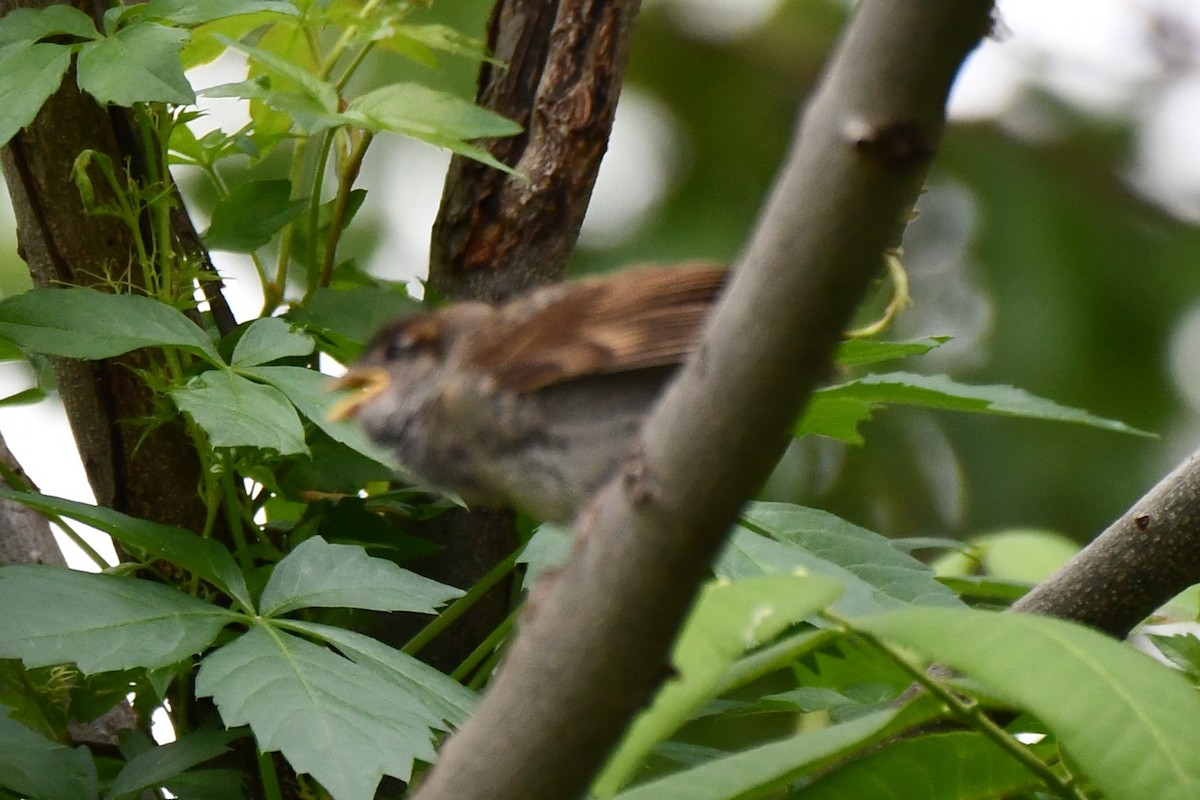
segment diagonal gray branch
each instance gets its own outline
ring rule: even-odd
[[[1013,606],[1012,610],[1047,615],[1083,623],[1118,638],[1124,638],[1134,626],[1182,590],[1200,580],[1200,452],[1196,452],[1176,468],[1058,572],[1039,585]]]
[[[880,265],[884,249],[895,244],[943,129],[945,100],[960,63],[990,27],[991,3],[980,0],[864,0],[856,12],[797,131],[795,142],[726,295],[714,313],[701,347],[645,426],[643,447],[577,522],[576,546],[568,566],[536,588],[506,662],[471,720],[450,740],[417,796],[421,800],[579,798],[625,728],[667,674],[669,646],[744,499],[757,489],[782,451],[792,419],[827,367],[840,332]]]

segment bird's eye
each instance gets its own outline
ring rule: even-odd
[[[386,345],[384,352],[384,358],[388,361],[396,361],[401,359],[405,355],[407,349],[400,340],[394,339]]]

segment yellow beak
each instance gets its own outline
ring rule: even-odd
[[[352,369],[331,383],[330,390],[335,391],[355,390],[355,392],[337,401],[326,414],[327,419],[332,422],[351,420],[361,407],[387,390],[390,384],[390,379],[385,369],[361,367]]]

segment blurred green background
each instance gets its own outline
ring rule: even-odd
[[[955,341],[933,354],[888,368],[948,373],[962,382],[1007,384],[1160,434],[1157,441],[1062,424],[895,409],[880,412],[864,429],[867,446],[853,449],[830,442],[803,442],[794,447],[768,488],[769,496],[817,505],[891,536],[966,535],[1009,527],[1051,528],[1083,541],[1103,529],[1196,444],[1196,414],[1178,387],[1200,376],[1182,348],[1173,374],[1167,352],[1200,293],[1200,228],[1163,210],[1150,191],[1136,192],[1130,171],[1145,104],[1130,103],[1098,112],[1062,93],[1040,89],[1036,80],[1009,109],[952,125],[905,243],[905,265],[911,273],[913,303],[889,337],[953,334]],[[581,274],[645,260],[732,259],[744,241],[787,144],[795,117],[846,17],[844,3],[803,0],[767,4],[762,22],[731,33],[702,25],[701,3],[647,0],[638,22],[616,140],[573,268]],[[387,276],[397,260],[414,272],[417,255],[373,257],[384,237],[400,226],[392,215],[415,214],[377,185],[355,224],[351,245],[372,269]],[[449,59],[437,70],[385,60],[379,70],[472,94],[477,66],[465,60]],[[441,192],[438,171],[413,167],[429,156],[400,145],[382,149],[365,173],[392,171],[401,183],[427,180],[426,199]],[[443,1],[429,15],[480,37],[490,4],[482,0]],[[1197,47],[1177,43],[1142,80],[1159,91],[1190,69]],[[0,232],[0,289],[7,295],[27,283],[8,224]],[[1032,77],[1046,56],[1001,27],[996,45],[1027,54]]]

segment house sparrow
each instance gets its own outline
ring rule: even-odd
[[[681,362],[696,347],[701,326],[726,276],[723,268],[707,265],[688,268],[642,268],[609,277],[573,281],[536,289],[495,307],[479,302],[462,302],[396,321],[377,334],[360,361],[333,384],[336,389],[357,391],[339,402],[330,413],[332,419],[352,419],[418,482],[455,493],[469,505],[511,505],[547,521],[568,521],[631,452],[643,420]]]

